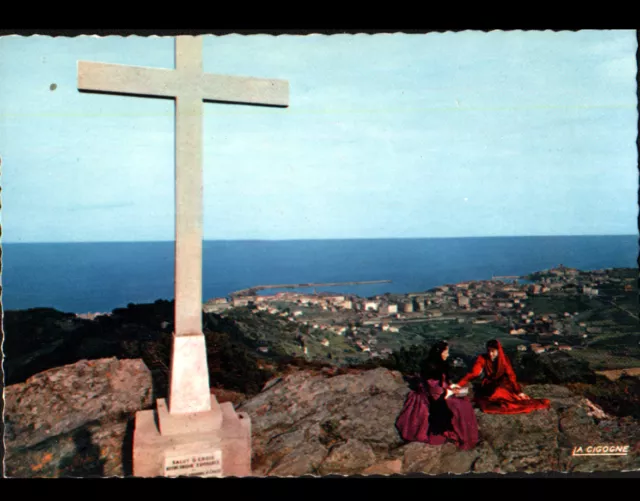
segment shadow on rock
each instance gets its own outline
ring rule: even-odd
[[[75,454],[62,460],[60,466],[62,470],[60,477],[100,477],[104,476],[104,460],[101,458],[100,449],[92,440],[91,433],[85,429],[81,429],[73,434],[73,439],[75,447]]]
[[[131,417],[127,423],[121,450],[122,464],[122,473],[124,477],[133,476],[133,443],[135,424],[135,417]]]

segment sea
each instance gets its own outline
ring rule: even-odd
[[[227,296],[232,292],[257,285],[391,280],[387,283],[314,288],[318,291],[354,294],[364,297],[387,293],[406,293],[424,291],[436,286],[471,280],[487,280],[495,276],[521,275],[562,265],[585,270],[638,266],[638,235],[621,236],[488,237],[480,238],[361,239],[333,240],[241,241],[203,241],[203,300]],[[2,300],[4,311],[44,307],[75,313],[108,312],[132,303],[151,303],[159,299],[172,300],[174,296],[174,242],[112,242],[108,243],[6,243],[2,245]],[[310,287],[298,291],[313,292]],[[277,289],[262,293],[276,293]]]

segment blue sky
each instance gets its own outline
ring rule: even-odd
[[[290,107],[285,109],[204,103],[204,238],[208,240],[249,239],[382,238],[534,235],[636,234],[637,230],[637,154],[636,39],[634,31],[585,31],[573,32],[471,32],[417,35],[208,36],[204,41],[204,71],[212,73],[284,79],[290,84]],[[76,62],[82,60],[173,69],[173,39],[169,37],[6,37],[0,38],[0,155],[2,159],[2,221],[4,242],[167,241],[174,239],[174,106],[170,100],[80,93],[77,89]]]

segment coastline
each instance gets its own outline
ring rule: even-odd
[[[205,241],[203,248],[203,300],[223,296],[261,284],[335,283],[347,280],[360,282],[381,278],[391,280],[389,284],[367,284],[317,288],[318,291],[371,297],[384,294],[405,294],[469,280],[490,280],[492,276],[519,275],[546,269],[562,263],[584,270],[637,266],[637,238],[633,236],[574,237],[473,237],[453,239],[380,239],[269,241]],[[107,311],[133,303],[148,303],[160,298],[170,301],[174,295],[174,243],[131,242],[127,243],[39,244],[7,244],[3,249],[3,268],[4,308],[14,310],[35,307],[52,307],[63,311],[86,312]]]

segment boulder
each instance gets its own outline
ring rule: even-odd
[[[400,474],[402,471],[402,461],[399,459],[393,459],[379,462],[367,468],[362,471],[362,475],[389,475]]]
[[[552,408],[519,415],[484,414],[476,408],[480,437],[479,445],[471,451],[461,451],[451,444],[436,446],[419,443],[404,443],[395,427],[395,421],[401,410],[409,389],[399,372],[379,368],[341,375],[322,374],[304,370],[270,380],[261,393],[240,405],[239,410],[249,413],[252,420],[255,475],[264,476],[340,475],[445,474],[569,471],[596,471],[610,469],[631,469],[640,467],[638,453],[616,458],[586,457],[571,457],[572,446],[581,444],[590,445],[605,440],[634,444],[638,442],[640,427],[635,419],[611,418],[604,427],[597,416],[608,416],[583,397],[562,386],[546,384],[525,386],[525,391],[533,398],[550,398]]]
[[[356,439],[348,439],[347,441],[333,447],[331,449],[319,468],[319,473],[323,475],[328,474],[337,474],[346,475],[359,473],[376,462],[376,456],[370,446]]]
[[[294,476],[292,477],[317,474],[318,468],[328,453],[328,449],[316,442],[310,442],[301,444],[289,454],[283,458],[270,469],[269,476],[285,477]]]
[[[395,420],[409,390],[400,373],[380,368],[373,370],[335,376],[322,375],[309,371],[299,371],[268,382],[262,392],[241,405],[238,410],[249,413],[252,420],[254,466],[259,473],[281,474],[283,468],[279,466],[289,456],[299,465],[300,450],[313,450],[313,457],[321,452],[325,454],[316,465],[314,460],[307,463],[308,468],[303,474],[316,474],[316,469],[333,450],[334,456],[351,451],[358,459],[365,445],[375,453],[378,449],[387,452],[390,446],[402,445],[402,441],[395,427]],[[333,458],[325,466],[326,471],[332,471]],[[361,468],[366,468],[375,462],[375,457]],[[332,449],[342,444],[343,448]]]
[[[472,466],[471,470],[475,473],[505,473],[501,468],[502,461],[495,449],[490,446],[487,442],[480,442],[475,450],[478,455]]]
[[[429,472],[436,469],[442,455],[454,450],[455,446],[448,444],[441,446],[434,446],[421,443],[416,442],[407,444],[403,449],[402,473]]]
[[[46,477],[73,476],[124,476],[130,467],[132,420],[135,412],[150,407],[152,403],[152,381],[150,372],[141,360],[119,360],[111,358],[79,362],[40,373],[23,382],[5,388],[5,438],[7,475],[21,477],[39,476]]]

